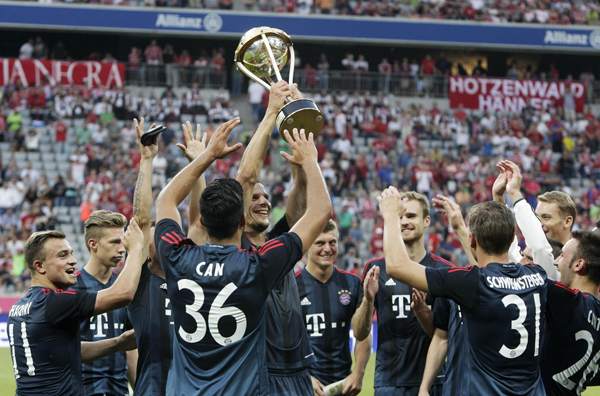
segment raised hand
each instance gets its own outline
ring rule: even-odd
[[[400,218],[403,216],[406,211],[406,205],[408,198],[402,199],[399,192],[395,187],[391,186],[384,190],[378,198],[380,210],[384,218],[388,215],[394,215]]]
[[[152,160],[158,152],[158,134],[155,138],[153,143],[148,146],[144,146],[141,142],[141,138],[144,133],[144,118],[141,118],[140,122],[136,119],[134,119],[135,130],[137,137],[142,159]],[[149,131],[154,128],[155,124],[153,123],[150,127]]]
[[[271,83],[270,96],[269,95],[268,111],[278,112],[284,106],[286,97],[292,97],[293,93],[292,89],[286,81],[282,80],[276,83]]]
[[[429,309],[427,306],[426,302],[426,298],[427,294],[417,289],[413,288],[412,295],[411,309],[414,311],[417,311],[425,309]]]
[[[126,231],[123,237],[123,245],[127,250],[142,249],[144,242],[144,235],[135,218],[132,218]]]
[[[379,282],[378,282],[380,271],[380,267],[376,266],[373,266],[366,275],[364,279],[364,295],[368,302],[373,302],[376,295],[379,289]]]
[[[302,165],[313,161],[317,161],[318,153],[313,140],[313,135],[311,132],[307,138],[303,129],[299,132],[295,127],[293,130],[293,139],[287,130],[284,130],[284,135],[292,150],[292,155],[282,151],[279,153],[288,161],[294,165],[302,166]]]
[[[492,191],[493,195],[493,200],[503,203],[505,202],[504,198],[504,194],[506,191],[508,180],[507,174],[504,168],[500,166],[500,163],[495,166],[499,169],[500,173],[496,179],[493,185]]]
[[[460,206],[456,203],[451,200],[447,197],[438,194],[432,201],[432,205],[435,209],[437,213],[443,214],[447,216],[449,222],[452,228],[456,232],[461,228],[466,227]]]
[[[522,176],[519,168],[513,161],[505,160],[500,162],[497,166],[503,170],[507,175],[507,184],[506,189],[512,200],[516,197],[521,195],[520,191],[522,182]]]
[[[231,153],[238,150],[242,147],[242,143],[238,143],[233,146],[227,146],[228,139],[231,132],[240,122],[239,116],[229,121],[225,122],[219,126],[212,136],[206,150],[215,159],[223,158]]]
[[[297,85],[298,84],[294,83],[290,85],[292,93],[292,95],[291,96],[293,100],[303,99],[303,96],[299,90]]]
[[[179,143],[177,145],[182,151],[184,155],[185,155],[189,162],[191,162],[198,157],[206,150],[207,135],[206,131],[202,136],[200,124],[197,124],[196,132],[196,136],[194,136],[191,123],[188,120],[187,123],[182,125],[184,133],[185,144]]]

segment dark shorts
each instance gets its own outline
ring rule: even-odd
[[[419,391],[419,387],[376,387],[375,390],[375,396],[418,396]],[[441,396],[442,392],[443,384],[433,385],[429,391],[429,396]]]
[[[273,396],[313,396],[314,392],[312,386],[311,378],[307,369],[299,372],[290,374],[282,373],[269,373],[270,395]]]

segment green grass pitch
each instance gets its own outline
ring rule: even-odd
[[[0,348],[0,396],[14,396],[16,387],[13,372],[12,362],[9,348]],[[369,361],[363,383],[363,391],[361,392],[361,396],[373,396],[373,376],[375,364],[375,355],[372,355]],[[589,396],[600,396],[600,387],[596,387],[590,388],[582,395]]]

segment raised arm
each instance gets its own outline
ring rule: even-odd
[[[436,328],[434,333],[428,350],[425,367],[421,384],[419,391],[419,396],[429,396],[429,390],[433,384],[446,358],[448,346],[448,332],[438,328]]]
[[[156,136],[154,142],[148,146],[144,146],[141,142],[141,138],[144,132],[144,119],[142,118],[138,124],[138,119],[134,119],[135,131],[138,139],[138,143],[141,154],[141,159],[138,176],[134,193],[133,208],[133,217],[142,230],[144,235],[144,248],[143,257],[147,257],[150,241],[150,230],[152,199],[152,162],[158,151],[158,136]],[[154,128],[156,124],[152,124],[150,129]]]
[[[408,254],[403,240],[401,234],[400,220],[406,211],[406,199],[401,199],[399,192],[395,187],[389,187],[378,197],[379,205],[384,221],[384,255],[386,259],[386,270],[388,275],[401,282],[425,292],[429,292],[428,283],[427,283],[425,267],[411,260]]]
[[[244,191],[244,204],[246,213],[251,202],[255,184],[258,183],[260,172],[263,166],[268,149],[272,133],[275,126],[277,115],[285,103],[285,98],[293,94],[291,89],[287,82],[283,80],[271,85],[271,89],[268,107],[265,116],[251,140],[242,157],[236,178],[242,186]]]
[[[216,159],[223,158],[242,147],[240,143],[230,147],[227,144],[227,140],[233,128],[239,124],[239,118],[235,118],[220,125],[213,135],[206,150],[197,158],[176,175],[161,192],[156,201],[156,215],[157,221],[167,218],[180,222],[180,216],[177,208],[189,193],[193,185],[197,180]]]
[[[305,174],[301,167],[297,165],[292,165],[291,169],[292,171],[293,183],[289,195],[286,210],[286,220],[289,226],[293,227],[298,220],[304,215],[307,205],[307,193],[306,189],[307,183]],[[296,84],[291,84],[292,98],[296,100],[304,98],[299,91]]]
[[[92,362],[121,351],[130,351],[137,348],[136,339],[134,330],[128,330],[120,335],[120,336],[104,340],[92,342],[81,342],[81,357],[82,363],[90,363]]]
[[[504,169],[498,164],[496,165],[500,172],[494,183],[492,190],[493,200],[501,203],[505,203],[504,193],[505,194],[508,182],[507,174]],[[509,260],[512,262],[519,263],[522,258],[519,247],[518,243],[518,239],[516,234],[509,249]]]
[[[374,311],[374,305],[375,297],[379,289],[379,280],[380,266],[373,266],[366,274],[363,280],[363,284],[364,296],[361,304],[354,314],[352,320],[352,326],[354,335],[357,341],[363,341],[370,335]]]
[[[447,197],[438,194],[432,201],[434,207],[437,213],[446,215],[451,227],[458,237],[462,247],[468,259],[470,265],[478,265],[471,251],[469,243],[469,232],[465,222],[459,205],[451,200]]]
[[[206,243],[207,236],[206,229],[202,224],[200,220],[200,216],[199,203],[200,197],[206,186],[206,181],[203,173],[193,185],[190,194],[188,238],[192,240],[198,245],[202,245]],[[184,131],[185,145],[180,143],[177,144],[190,163],[192,162],[204,152],[206,147],[207,135],[206,131],[202,136],[201,130],[201,126],[197,123],[196,136],[194,137],[191,123],[188,120],[187,125],[182,125]]]
[[[370,333],[369,335],[364,341],[356,341],[354,350],[355,356],[355,364],[351,374],[346,379],[346,385],[342,391],[342,395],[352,396],[356,396],[362,391],[363,379],[365,373],[365,369],[370,357],[372,341]]]
[[[99,291],[97,294],[94,311],[94,315],[98,315],[108,311],[124,307],[131,303],[137,289],[141,273],[141,267],[147,256],[143,257],[144,243],[144,235],[135,219],[132,219],[126,232],[123,238],[123,243],[128,252],[128,256],[123,269],[117,278],[115,282],[110,288]]]
[[[519,167],[513,162],[506,160],[498,164],[507,174],[508,183],[507,186],[507,191],[513,203],[515,216],[519,228],[525,239],[526,245],[531,249],[534,262],[543,267],[549,279],[557,279],[557,270],[554,264],[554,257],[552,253],[552,248],[544,232],[540,221],[520,192],[522,178]]]
[[[293,138],[286,129],[284,134],[292,149],[293,156],[281,151],[281,155],[293,165],[300,165],[305,173],[307,184],[307,193],[311,198],[307,206],[306,212],[290,231],[298,235],[302,242],[303,254],[307,251],[322,231],[324,226],[331,217],[333,212],[326,185],[317,161],[317,151],[313,141],[313,134],[311,133],[306,137],[303,130],[299,133],[297,129],[293,129]]]

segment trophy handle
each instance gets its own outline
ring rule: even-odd
[[[266,89],[270,92],[270,85],[269,85],[261,79],[256,76],[245,67],[242,62],[236,62],[236,64],[239,70],[240,70],[247,76],[256,82],[260,84]]]
[[[295,63],[295,54],[294,50],[293,45],[289,45],[288,49],[290,53],[290,61],[289,78],[288,83],[290,86],[293,82],[294,71]]]
[[[268,41],[267,36],[263,33],[262,32],[261,36],[270,57],[272,63],[272,67],[275,69],[275,73],[277,77],[277,81],[281,81],[282,79],[279,69],[277,66],[277,63],[272,51],[271,47]]]

